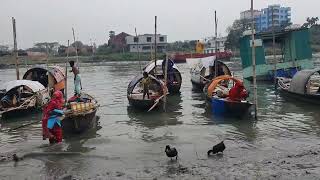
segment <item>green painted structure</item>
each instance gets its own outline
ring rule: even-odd
[[[309,29],[305,28],[304,29],[286,30],[275,32],[276,45],[279,44],[282,50],[282,55],[280,61],[276,63],[277,71],[277,76],[279,76],[279,71],[283,72],[290,71],[293,69],[297,70],[308,69],[313,68],[312,53],[309,41],[310,41]],[[273,35],[269,31],[268,33],[260,33],[255,35],[255,40],[256,64],[256,68],[257,80],[272,80],[274,76],[274,63],[266,61],[265,52],[265,44],[271,44],[272,47]],[[251,34],[245,35],[240,39],[240,51],[243,71],[243,75],[245,79],[252,79],[252,57],[251,38]]]

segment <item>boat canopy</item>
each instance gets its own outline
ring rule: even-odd
[[[26,80],[13,80],[15,81],[10,81],[6,83],[3,84],[1,88],[1,89],[5,89],[6,91],[7,92],[8,92],[13,89],[17,87],[23,86],[27,86],[29,88],[34,92],[37,92],[46,88],[40,83],[36,81]]]
[[[211,66],[214,66],[214,63],[216,59],[216,56],[208,56],[210,57],[196,58],[187,58],[186,61],[189,67],[192,68],[198,69],[199,71],[203,68],[207,68]]]
[[[317,69],[310,69],[302,70],[296,73],[292,79],[290,85],[289,91],[294,93],[301,94],[306,94],[306,90],[307,84],[311,76],[316,73],[320,73],[320,68],[315,68]]]
[[[57,83],[61,82],[61,81],[65,80],[65,75],[64,71],[61,67],[57,66],[47,68],[40,66],[29,69],[25,74],[24,73],[23,79],[27,79],[31,80],[32,79],[33,81],[34,76],[33,74],[34,72],[40,74],[40,75],[45,74],[48,72],[53,76]]]
[[[240,80],[228,75],[221,75],[223,76],[219,76],[212,80],[209,86],[208,85],[208,89],[207,93],[208,97],[211,97],[213,92],[217,86],[221,81],[226,81],[233,80],[235,82],[240,82]]]
[[[148,73],[149,73],[154,69],[155,65],[154,61],[151,61],[143,70]],[[162,66],[163,60],[157,60],[156,64],[158,65],[156,66]],[[167,60],[171,61],[174,65],[173,64],[173,68],[178,70],[178,67],[173,63],[175,62],[170,59]]]
[[[135,76],[131,81],[128,86],[127,93],[130,94],[132,92],[136,85],[137,84],[140,82],[143,77],[144,76],[140,74],[140,75]],[[156,79],[154,76],[150,75],[149,76],[150,78],[154,80],[162,86],[163,86],[163,85],[160,80]]]
[[[218,63],[218,67],[221,68],[224,73],[224,74],[229,75],[231,76],[231,72],[227,65],[221,61],[217,60],[216,61],[216,56],[209,56],[211,57],[197,58],[189,58],[187,59],[187,63],[189,66],[191,68],[196,71],[200,71],[199,72],[204,68],[208,69],[215,66],[215,63]]]

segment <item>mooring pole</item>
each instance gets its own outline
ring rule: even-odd
[[[274,8],[272,5],[272,28],[273,44],[272,46],[273,50],[273,55],[274,71],[274,86],[275,90],[277,86],[276,81],[277,83],[276,77],[277,79],[277,62],[276,58],[275,45],[275,36],[274,21]]]
[[[67,66],[68,68],[69,56],[69,51],[70,43],[68,39],[67,53],[66,51],[67,54],[65,66],[65,102],[67,102],[67,97],[68,99],[67,92],[68,92],[67,90],[67,86],[68,82],[67,84],[68,80],[67,82],[68,75],[68,71],[67,68],[68,70]]]
[[[215,77],[219,76],[218,75],[218,65],[217,58],[218,60],[217,54],[218,50],[217,41],[217,15],[215,10],[214,14],[215,12],[215,54],[216,56],[215,61],[214,65],[215,63]]]
[[[17,47],[16,32],[16,22],[14,17],[12,17],[13,31],[14,47],[15,64],[16,70],[16,77],[18,81],[20,79],[19,74],[19,67],[18,52]]]
[[[253,80],[254,98],[254,103],[255,119],[257,119],[257,110],[258,106],[257,97],[257,90],[256,75],[256,71],[255,48],[255,24],[254,13],[253,9],[254,5],[253,0],[251,0],[251,15],[252,21],[251,25],[252,35],[252,62]]]
[[[156,77],[156,73],[157,61],[157,16],[155,16],[155,35],[154,40],[155,48],[154,46],[155,58],[155,69],[154,72]]]

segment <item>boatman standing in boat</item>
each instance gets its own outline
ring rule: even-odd
[[[147,72],[143,72],[143,80],[142,78],[141,83],[143,87],[143,99],[145,99],[145,95],[147,94],[148,99],[150,99],[149,94],[149,87],[151,83],[151,81],[150,77],[149,77]]]
[[[69,63],[72,69],[70,72],[73,72],[74,76],[74,88],[75,96],[80,96],[80,95],[82,88],[81,80],[80,75],[79,69],[75,66],[75,62],[74,61],[70,61]]]

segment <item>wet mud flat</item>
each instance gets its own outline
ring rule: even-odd
[[[226,140],[225,143],[227,148],[223,154],[207,156],[206,152],[208,149],[203,140],[195,144],[187,143],[175,144],[179,152],[179,158],[177,161],[168,159],[163,152],[164,143],[149,149],[142,148],[132,149],[130,153],[120,148],[116,154],[117,149],[110,149],[103,151],[99,148],[90,147],[90,143],[88,143],[88,152],[73,152],[68,151],[70,144],[65,143],[61,144],[56,147],[44,146],[36,150],[45,150],[39,153],[23,151],[22,150],[9,152],[0,155],[0,179],[160,179],[266,179],[319,179],[320,175],[320,143],[316,144],[316,139],[311,140],[303,138],[294,140],[270,139],[253,144],[242,141]],[[23,160],[16,162],[12,161],[12,153],[16,153],[20,156],[26,155]],[[139,151],[143,151],[135,154],[130,154],[133,151]],[[267,143],[271,144],[268,146],[264,145]],[[114,146],[119,147],[120,143]]]

